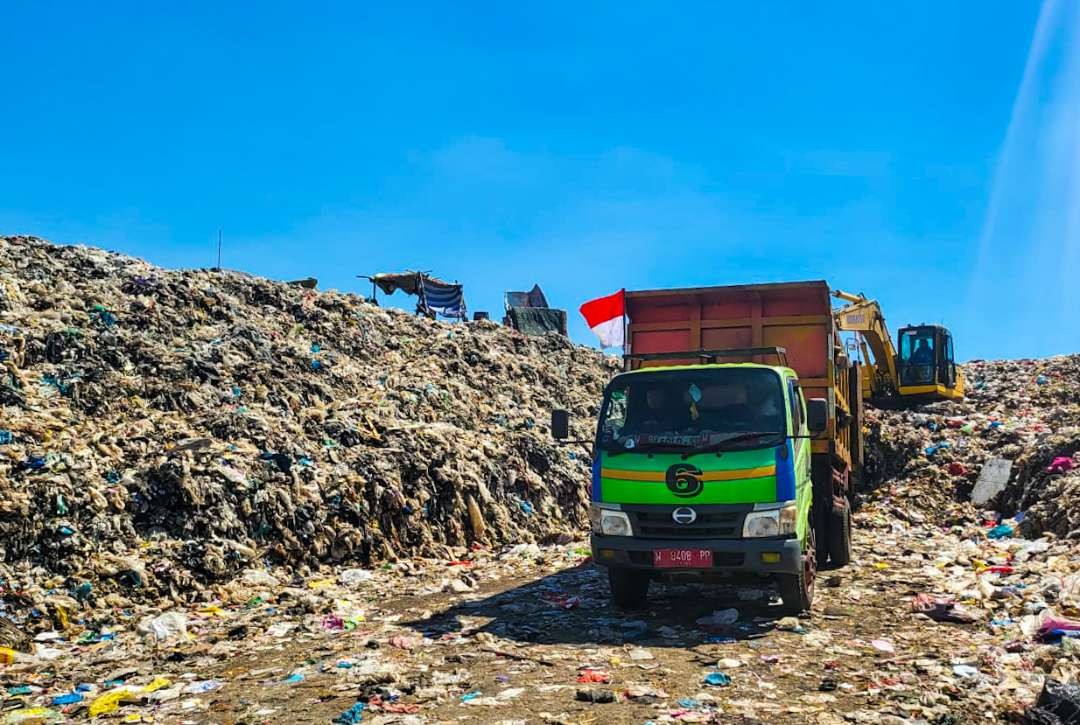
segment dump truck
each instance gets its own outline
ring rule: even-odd
[[[819,565],[844,566],[851,558],[851,497],[862,456],[862,389],[859,366],[849,362],[832,313],[829,286],[823,281],[806,282],[625,292],[627,324],[624,369],[606,385],[596,425],[591,486],[591,543],[594,562],[606,568],[614,602],[621,607],[640,608],[653,580],[773,584],[785,613],[798,613],[811,605]],[[569,436],[569,415],[564,411],[552,412],[552,431],[557,439]]]

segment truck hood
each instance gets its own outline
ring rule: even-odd
[[[795,486],[793,460],[790,440],[778,446],[741,451],[726,451],[719,455],[706,453],[684,459],[680,453],[640,453],[628,451],[614,456],[603,451],[594,459],[592,497],[594,502],[629,504],[715,504],[768,503],[795,499]]]

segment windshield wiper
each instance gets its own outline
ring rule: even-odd
[[[733,434],[711,444],[686,452],[683,457],[687,458],[700,453],[707,453],[722,450],[730,444],[738,441],[769,436],[781,436],[786,435],[782,432],[778,431],[748,431]]]
[[[613,449],[605,449],[609,456],[613,456],[625,453],[644,453],[662,451],[689,451],[693,446],[688,444],[672,443],[640,443],[631,448],[627,448],[620,445]]]

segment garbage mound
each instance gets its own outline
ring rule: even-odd
[[[1080,384],[1080,354],[1038,360],[974,361],[963,366],[968,389],[964,401],[935,403],[908,410],[868,410],[866,482],[876,498],[890,498],[894,515],[917,509],[940,516],[942,525],[949,525],[951,517],[971,516],[971,508],[961,511],[958,504],[969,501],[987,520],[1019,517],[1019,532],[1030,537],[1046,532],[1080,539]]]
[[[463,324],[435,322],[371,304],[357,295],[317,291],[230,271],[165,270],[133,258],[86,247],[58,246],[34,237],[0,237],[0,588],[16,591],[18,582],[48,580],[83,597],[117,590],[178,595],[257,564],[282,565],[302,573],[321,562],[371,562],[415,555],[451,557],[459,547],[564,540],[587,526],[589,462],[584,447],[553,445],[546,423],[552,406],[570,409],[583,440],[613,362],[558,335],[527,337],[485,321]]]

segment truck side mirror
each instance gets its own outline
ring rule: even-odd
[[[569,432],[570,416],[568,410],[558,409],[554,409],[551,415],[551,430],[553,438],[560,440],[564,440],[569,438]]]
[[[809,430],[812,434],[819,434],[825,432],[828,426],[828,401],[823,398],[812,398],[807,401],[807,422]]]

